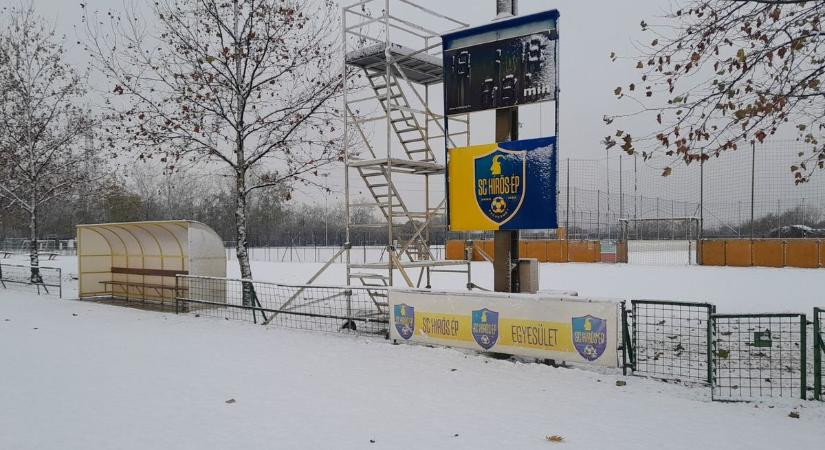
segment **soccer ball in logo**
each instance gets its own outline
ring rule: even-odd
[[[492,200],[490,208],[493,214],[500,215],[505,213],[507,209],[507,204],[505,200],[501,197],[497,197]]]

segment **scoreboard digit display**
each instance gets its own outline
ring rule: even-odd
[[[558,12],[554,10],[492,23],[484,26],[462,30],[443,36],[444,79],[446,111],[447,115],[467,113],[555,100],[557,92],[557,76]]]

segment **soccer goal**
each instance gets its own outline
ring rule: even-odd
[[[632,264],[663,265],[692,265],[697,263],[697,249],[700,236],[700,220],[696,217],[680,217],[676,218],[620,218],[621,237],[619,261]]]

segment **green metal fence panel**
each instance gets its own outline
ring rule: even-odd
[[[816,400],[823,400],[825,393],[823,386],[825,382],[822,378],[825,377],[825,368],[823,368],[823,354],[825,351],[825,329],[823,329],[823,321],[825,321],[825,309],[821,308],[814,308],[814,330],[813,334],[814,344],[814,396]]]
[[[711,356],[710,317],[715,311],[715,306],[707,303],[698,303],[651,300],[632,300],[631,364],[636,374],[672,381],[707,384],[711,382],[710,363]]]
[[[714,400],[731,401],[744,401],[768,397],[795,397],[805,399],[807,395],[807,341],[807,320],[805,314],[713,314],[711,318],[712,330],[712,396]]]

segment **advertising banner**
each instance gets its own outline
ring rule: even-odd
[[[557,151],[554,137],[543,138],[450,149],[448,155],[449,217],[450,231],[475,231],[537,229],[557,229]]]
[[[618,302],[521,294],[440,292],[395,289],[390,291],[390,326],[391,338],[399,341],[439,345],[538,358],[612,367],[618,367]]]
[[[447,114],[458,114],[556,100],[558,80],[557,74],[558,12],[554,10],[503,21],[499,21],[479,27],[461,30],[442,36],[443,44],[445,100]]]

